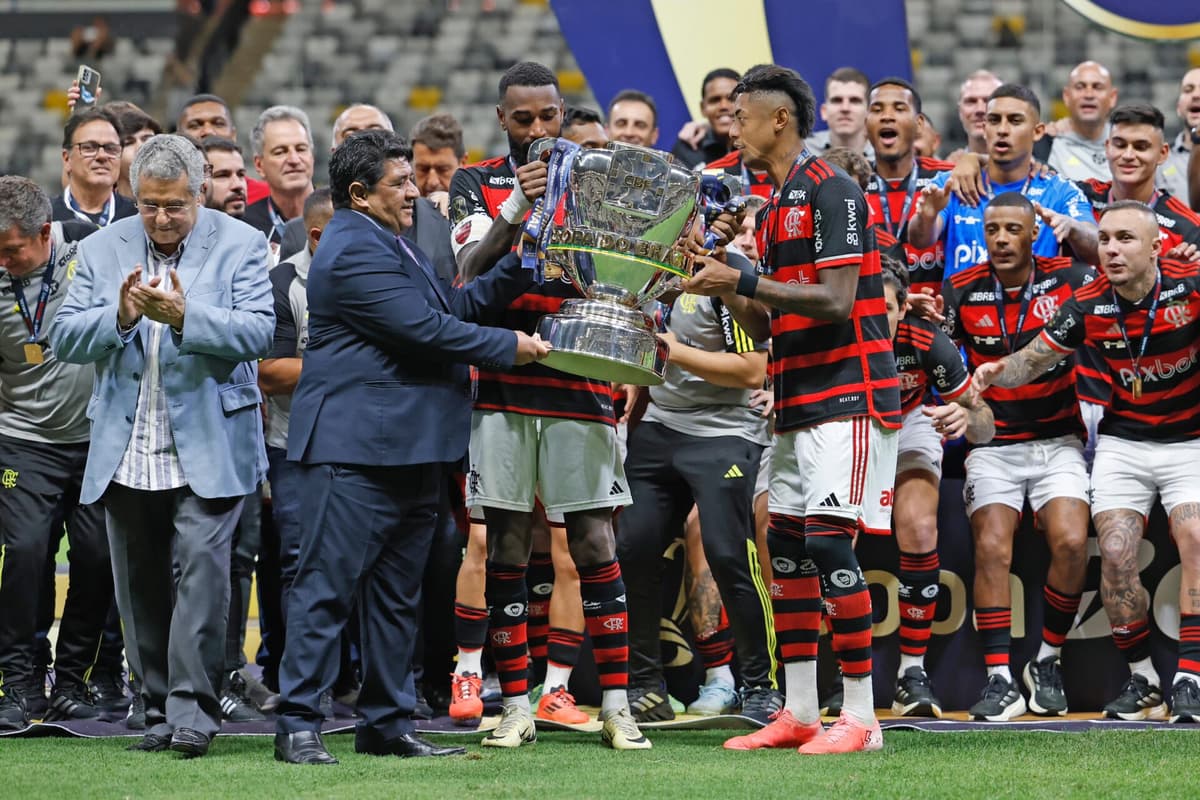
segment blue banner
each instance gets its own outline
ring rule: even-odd
[[[1091,21],[1113,31],[1135,37],[1153,40],[1176,40],[1200,38],[1200,3],[1181,0],[1170,0],[1166,2],[1148,3],[1143,0],[1063,0],[1066,4]]]

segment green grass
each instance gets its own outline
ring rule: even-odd
[[[8,798],[339,798],[461,798],[473,800],[583,798],[754,798],[956,798],[1181,797],[1192,796],[1200,733],[1182,730],[1098,731],[1076,734],[988,732],[957,734],[889,732],[882,753],[806,759],[791,751],[728,752],[719,747],[727,732],[658,732],[651,752],[616,753],[600,745],[598,735],[542,733],[537,744],[514,751],[481,750],[477,736],[440,736],[437,742],[469,744],[468,757],[406,760],[355,755],[352,735],[329,736],[326,743],[342,763],[334,767],[297,767],[273,762],[270,737],[218,737],[206,758],[186,762],[169,753],[131,753],[123,750],[133,739],[72,740],[68,739],[0,739],[0,796]]]

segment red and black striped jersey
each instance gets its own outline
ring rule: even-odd
[[[941,293],[944,273],[944,242],[940,238],[932,247],[921,249],[908,244],[908,220],[916,214],[917,198],[923,188],[931,184],[938,173],[953,170],[953,163],[925,157],[918,157],[915,164],[916,170],[915,182],[911,173],[898,181],[887,180],[873,172],[867,187],[866,197],[874,212],[883,220],[885,203],[888,217],[882,223],[882,227],[901,243],[910,275],[910,290],[918,292],[928,288],[936,295]],[[901,219],[907,205],[907,216]]]
[[[729,174],[741,180],[744,194],[753,194],[766,198],[770,198],[774,190],[769,175],[764,171],[751,170],[742,163],[740,151],[732,150],[723,157],[707,163],[701,169],[702,174]]]
[[[989,261],[963,270],[947,279],[943,288],[945,321],[942,326],[951,339],[965,347],[970,369],[1017,351],[1035,338],[1077,288],[1094,279],[1095,271],[1089,266],[1066,257],[1036,257],[1029,281],[1016,289],[1004,290]],[[993,386],[982,395],[995,416],[996,434],[991,444],[1000,445],[1016,442],[1083,434],[1075,388],[1074,357],[1068,357],[1028,385],[1011,389]]]
[[[776,400],[776,431],[785,432],[833,420],[869,415],[887,427],[897,428],[900,424],[899,388],[886,315],[878,249],[868,220],[869,210],[859,186],[840,170],[807,152],[793,167],[782,188],[760,212],[760,270],[770,279],[797,284],[817,284],[821,270],[856,266],[859,272],[856,294],[849,318],[842,322],[830,322],[772,308],[773,359],[771,369]]]
[[[546,416],[615,424],[611,384],[564,373],[533,362],[502,373],[480,368],[477,372],[475,408],[538,416]],[[450,192],[452,235],[467,237],[472,219],[482,223],[494,219],[515,185],[515,175],[510,158],[498,157],[460,168],[453,177]],[[510,304],[498,324],[503,327],[532,334],[543,315],[557,312],[563,300],[581,296],[564,274],[553,275],[547,268],[545,283],[534,285]]]
[[[896,367],[900,385],[902,414],[907,414],[922,404],[928,388],[932,386],[946,402],[951,402],[962,396],[970,386],[970,377],[957,347],[939,327],[921,317],[907,316],[900,320],[893,343]]]
[[[1163,254],[1181,243],[1200,244],[1200,217],[1182,202],[1168,193],[1158,190],[1153,199],[1153,205],[1159,225]],[[1111,392],[1110,380],[1101,355],[1095,352],[1090,344],[1085,343],[1076,351],[1077,367],[1077,392],[1080,399],[1094,404],[1107,405]],[[1111,201],[1112,182],[1091,179],[1078,183],[1080,188],[1091,203],[1097,222]]]
[[[1101,433],[1139,441],[1175,442],[1192,440],[1200,436],[1200,286],[1200,265],[1164,259],[1160,260],[1161,285],[1151,334],[1135,370],[1133,360],[1140,352],[1154,292],[1136,304],[1119,297],[1103,274],[1076,292],[1074,298],[1065,303],[1041,335],[1048,344],[1061,352],[1090,343],[1101,358],[1112,386],[1111,400],[1099,427]],[[1141,397],[1134,397],[1134,378],[1141,379]],[[1126,336],[1120,329],[1123,318]]]

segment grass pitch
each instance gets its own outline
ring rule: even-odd
[[[134,739],[0,739],[0,797],[28,800],[32,798],[318,798],[469,798],[478,800],[583,798],[754,798],[953,798],[1194,797],[1200,730],[1159,730],[1151,731],[1093,731],[1077,734],[993,732],[940,734],[887,731],[882,753],[806,758],[791,751],[729,752],[720,747],[728,731],[676,731],[656,733],[652,751],[618,753],[601,746],[598,734],[541,733],[537,744],[509,752],[478,748],[478,736],[437,736],[436,742],[468,744],[467,757],[406,760],[355,755],[352,735],[330,735],[326,743],[342,763],[333,767],[298,767],[274,762],[270,737],[218,737],[207,757],[187,762],[170,753],[131,753],[124,750]]]

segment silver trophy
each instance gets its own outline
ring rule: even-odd
[[[538,334],[554,348],[543,363],[564,372],[617,383],[654,386],[663,382],[669,347],[657,338],[655,321],[641,310],[650,302],[676,287],[688,276],[689,260],[680,242],[690,232],[698,206],[700,176],[675,162],[671,154],[612,141],[604,149],[584,149],[575,154],[567,179],[563,217],[548,226],[543,237],[545,279],[567,278],[584,297],[563,302],[558,313],[545,316],[538,325]]]

